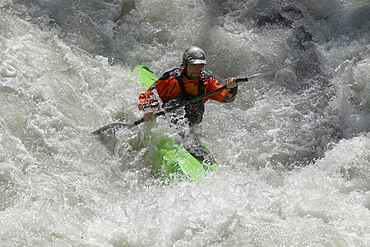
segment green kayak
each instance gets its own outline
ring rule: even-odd
[[[209,171],[215,170],[217,165],[215,163],[211,164],[202,163],[194,157],[174,139],[165,135],[155,137],[149,152],[151,161],[155,164],[153,164],[158,173],[165,177],[172,179],[175,178],[184,179],[192,181],[197,181],[206,176]],[[154,81],[159,78],[146,66],[140,65],[135,68],[135,70],[140,76],[140,82],[145,90],[152,85]]]

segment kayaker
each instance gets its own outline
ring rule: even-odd
[[[203,68],[207,64],[204,50],[196,46],[192,46],[185,50],[182,60],[182,67],[174,69],[163,74],[163,76],[153,83],[145,93],[140,94],[138,108],[144,112],[144,121],[155,121],[155,112],[159,107],[159,99],[161,100],[163,108],[175,106],[183,102],[212,91],[224,86],[221,82],[213,77],[203,72]],[[205,108],[204,103],[210,99],[223,103],[228,103],[233,102],[237,94],[237,87],[236,78],[231,77],[226,80],[226,85],[227,89],[202,100],[201,100],[169,113],[171,118],[171,122],[177,126],[181,126],[188,125],[192,127],[198,124],[202,121]],[[205,157],[195,157],[201,160]]]

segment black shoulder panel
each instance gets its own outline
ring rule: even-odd
[[[159,79],[160,80],[165,80],[171,77],[177,77],[181,75],[181,72],[179,68],[175,68],[177,69],[174,69],[170,71],[164,73]]]

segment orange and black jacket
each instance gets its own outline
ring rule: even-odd
[[[179,69],[175,69],[165,73],[163,76],[153,83],[145,93],[140,94],[138,108],[141,110],[145,110],[152,107],[154,102],[158,102],[158,97],[161,99],[165,108],[167,103],[173,99],[184,100],[188,100],[215,90],[223,86],[218,80],[211,76],[206,75],[202,72],[201,78],[198,80],[192,80],[185,75],[183,67]],[[210,99],[223,103],[233,102],[237,94],[237,87],[229,90],[224,90],[191,105],[185,108],[193,113],[186,112],[188,113],[188,119],[190,114],[197,114],[199,119],[192,122],[200,123],[204,110],[204,103]]]

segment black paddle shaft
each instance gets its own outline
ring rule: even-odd
[[[184,102],[176,106],[166,108],[162,111],[157,112],[153,115],[156,117],[160,116],[165,115],[166,112],[170,112],[180,108],[211,96],[222,91],[227,89],[226,85],[223,86],[215,90],[205,94],[199,96]],[[115,123],[109,124],[98,129],[91,133],[94,134],[100,134],[105,131],[111,129],[113,129],[125,127],[130,128],[136,126],[145,121],[143,117],[130,124],[120,123]],[[277,71],[290,66],[298,61],[299,60],[295,60],[295,61],[277,68],[264,72],[255,74],[251,76],[243,78],[237,78],[236,81],[238,83],[242,82],[246,82],[252,79],[260,77],[271,74]]]

